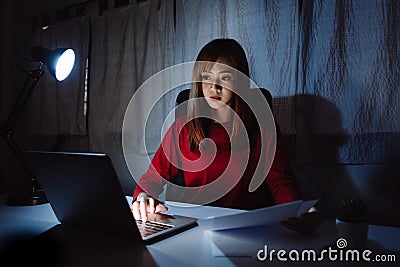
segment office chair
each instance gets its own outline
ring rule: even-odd
[[[175,111],[175,118],[179,118],[187,113],[187,103],[185,103],[189,98],[190,89],[185,89],[180,92],[177,96],[175,105],[178,107]],[[186,184],[185,185],[184,175],[182,170],[179,170],[178,174],[173,177],[170,181],[175,184],[181,186],[185,186]],[[177,193],[174,189],[168,186],[167,185],[166,192],[166,200],[176,201],[180,200]],[[271,110],[272,110],[272,95],[267,89],[263,88],[253,88],[249,90],[260,90],[267,101],[269,105]]]

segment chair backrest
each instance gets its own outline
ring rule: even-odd
[[[180,91],[176,99],[176,105],[178,105],[189,99],[189,97],[190,89],[187,89]]]
[[[187,113],[187,103],[185,103],[189,98],[190,89],[185,89],[178,93],[175,103],[175,104],[177,108],[175,111],[175,118],[181,117]]]
[[[273,110],[272,99],[272,95],[269,90],[268,90],[264,88],[257,88],[253,89],[249,89],[251,90],[255,90],[259,89],[262,93],[264,97],[267,101],[270,107],[271,111]]]

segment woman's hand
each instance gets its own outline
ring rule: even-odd
[[[141,220],[145,223],[148,219],[148,213],[152,214],[162,212],[164,212],[168,210],[168,208],[160,203],[160,202],[145,193],[140,193],[142,194],[139,194],[135,202],[134,201],[130,207],[136,220]]]
[[[286,220],[281,222],[282,225],[287,228],[294,231],[299,232],[297,233],[307,234],[311,233],[317,229],[320,224],[322,220],[322,216],[321,215],[315,208],[311,208],[309,211],[304,213],[299,216],[301,217],[291,217]]]

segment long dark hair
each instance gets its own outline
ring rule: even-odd
[[[200,111],[200,106],[204,106],[199,101],[205,101],[202,89],[201,74],[203,71],[207,71],[213,66],[212,62],[221,62],[241,72],[242,79],[239,79],[239,83],[238,90],[242,91],[249,90],[250,84],[248,63],[245,52],[239,43],[232,39],[215,39],[204,46],[199,53],[197,57],[193,72],[193,82],[190,92],[189,99],[197,98],[197,100],[188,102],[188,114],[189,118],[193,118],[188,123],[189,138],[190,150],[195,150],[203,139],[207,136],[207,131],[212,120],[199,117]],[[238,116],[234,116],[231,135],[231,144],[235,145],[239,135],[239,126],[240,120],[246,125],[250,119],[251,115],[248,107],[239,95],[233,92],[233,99],[231,103],[231,107]]]

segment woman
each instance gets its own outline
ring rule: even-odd
[[[261,157],[262,142],[271,143],[271,129],[264,129],[259,126],[252,110],[241,97],[250,90],[248,62],[244,50],[235,40],[227,39],[216,39],[205,45],[198,54],[193,72],[193,85],[190,92],[190,100],[188,104],[188,116],[184,118],[178,118],[167,132],[147,171],[140,179],[133,196],[134,201],[131,208],[136,219],[147,220],[147,213],[166,211],[166,207],[155,198],[162,192],[163,179],[171,180],[182,168],[186,187],[197,189],[190,191],[184,198],[186,202],[205,203],[204,198],[210,197],[207,204],[238,209],[254,209],[276,204],[286,203],[303,198],[296,184],[280,134],[276,137],[276,146],[275,155],[268,158]],[[253,192],[249,192],[248,188],[260,160],[265,163],[267,170],[264,182]],[[226,179],[211,191],[207,191],[203,188],[222,178]],[[296,227],[297,221],[292,220],[285,225],[291,228]],[[248,161],[243,166],[243,161],[248,157]],[[268,165],[268,159],[272,164]]]

